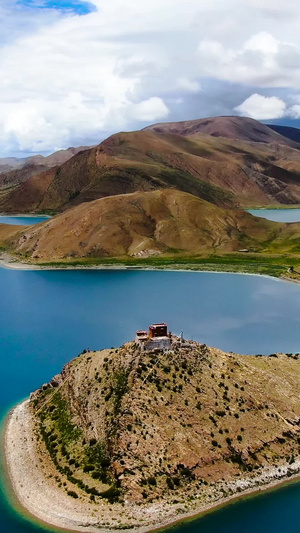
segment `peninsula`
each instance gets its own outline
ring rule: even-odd
[[[300,468],[299,446],[300,440],[300,358],[298,354],[279,354],[247,356],[224,352],[193,341],[187,341],[168,332],[166,324],[154,324],[147,330],[137,332],[135,340],[120,347],[95,352],[85,351],[65,366],[60,374],[32,394],[29,399],[13,409],[6,423],[5,440],[5,454],[12,488],[21,505],[35,517],[49,524],[71,530],[92,532],[125,529],[132,531],[148,531],[197,514],[238,496],[266,488],[299,474]]]

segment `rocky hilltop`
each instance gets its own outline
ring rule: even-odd
[[[300,412],[299,392],[300,388],[299,355],[273,354],[269,356],[245,356],[221,351],[196,342],[183,342],[173,335],[170,350],[143,352],[135,342],[127,343],[117,349],[83,353],[66,365],[61,374],[32,394],[29,401],[22,404],[13,411],[6,429],[6,453],[13,487],[20,501],[31,513],[47,522],[67,529],[91,531],[102,529],[132,529],[145,531],[199,512],[236,495],[278,482],[299,472]]]

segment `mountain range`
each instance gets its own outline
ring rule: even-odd
[[[152,126],[142,131],[115,134],[97,146],[87,149],[80,148],[78,153],[69,159],[70,152],[64,155],[68,160],[59,165],[57,156],[51,156],[48,168],[29,177],[25,168],[16,170],[23,183],[11,189],[5,189],[0,196],[0,209],[4,212],[59,212],[79,204],[107,196],[167,188],[175,188],[224,207],[243,207],[288,204],[300,204],[300,144],[276,132],[271,128],[252,119],[237,117],[216,117],[216,118],[177,123],[168,123]]]
[[[216,118],[152,125],[141,131],[117,133],[93,148],[70,149],[64,153],[55,154],[47,158],[48,168],[31,176],[18,185],[2,189],[0,196],[0,211],[7,213],[59,213],[52,220],[32,228],[1,228],[0,237],[15,252],[32,259],[50,261],[56,259],[92,257],[145,257],[177,253],[224,253],[247,249],[259,252],[283,251],[291,253],[300,251],[298,240],[300,229],[297,225],[278,224],[253,217],[242,209],[252,206],[300,205],[300,144],[295,141],[295,132],[282,131],[285,135],[255,120],[241,117],[214,117]],[[27,172],[25,166],[17,172]],[[72,150],[78,150],[72,157]]]
[[[25,181],[31,177],[53,167],[62,165],[64,163],[69,159],[81,151],[88,147],[82,147],[74,148],[72,147],[65,150],[60,150],[48,156],[36,155],[26,158],[0,158],[0,189],[3,189],[17,185]]]

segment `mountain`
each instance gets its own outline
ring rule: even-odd
[[[300,143],[300,129],[292,127],[286,126],[272,125],[267,126],[270,128],[282,136],[283,136],[297,143]]]
[[[96,147],[79,153],[55,169],[45,189],[43,182],[44,174],[38,174],[0,198],[0,211],[5,212],[26,212],[61,211],[78,204],[106,196],[172,187],[194,195],[223,207],[286,204],[300,204],[300,151],[282,144],[251,143],[242,141],[235,141],[203,134],[193,135],[189,137],[150,131],[135,132],[115,134]]]
[[[278,134],[268,127],[254,120],[240,117],[217,117],[219,118],[154,126],[142,131],[115,134],[93,148],[81,151],[62,164],[52,158],[53,172],[45,174],[45,169],[16,187],[1,192],[0,199],[0,211],[9,213],[24,212],[60,212],[79,204],[107,196],[167,188],[171,187],[191,194],[222,207],[240,207],[287,205],[298,205],[300,201],[300,145]],[[27,172],[25,168],[16,172]]]
[[[209,508],[228,499],[275,484],[299,473],[300,402],[297,392],[300,388],[299,355],[276,354],[266,357],[227,353],[193,341],[183,341],[173,335],[170,349],[143,352],[136,342],[129,342],[118,348],[92,352],[86,350],[66,365],[61,373],[30,395],[30,401],[21,403],[13,410],[5,427],[5,454],[13,487],[22,505],[39,519],[66,530],[91,531],[151,531]]]
[[[281,224],[255,217],[244,211],[224,209],[189,194],[172,189],[112,196],[79,205],[38,225],[16,229],[14,234],[10,233],[8,237],[0,231],[0,244],[13,254],[17,254],[21,258],[40,263],[89,258],[140,258],[158,255],[173,257],[185,255],[190,255],[234,252],[245,249],[258,252],[282,251],[287,252],[299,252],[300,224]],[[1,225],[4,233],[7,226]]]
[[[27,161],[27,158],[22,158],[9,157],[5,158],[0,158],[0,174],[4,173],[2,172],[7,172],[16,168],[17,168],[23,164]]]
[[[235,140],[246,141],[250,142],[287,145],[293,148],[300,149],[299,139],[292,139],[284,134],[275,126],[268,126],[256,120],[247,117],[227,116],[221,116],[187,121],[168,123],[160,123],[148,126],[144,129],[161,133],[171,133],[183,136],[189,136],[203,134]]]
[[[78,153],[88,148],[86,147],[82,147],[74,148],[72,147],[65,150],[58,151],[48,156],[36,155],[25,159],[11,158],[0,158],[0,189],[3,189],[17,185],[27,180],[34,175],[41,173],[52,167],[61,165]]]

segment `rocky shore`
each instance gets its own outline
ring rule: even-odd
[[[74,500],[57,488],[54,476],[55,472],[44,465],[37,441],[33,438],[34,424],[29,406],[29,401],[25,401],[17,406],[12,410],[6,423],[5,438],[5,456],[9,479],[14,496],[20,505],[33,519],[51,526],[74,531],[83,531],[91,533],[107,533],[113,530],[126,529],[133,532],[141,533],[168,526],[214,509],[232,501],[261,491],[270,490],[298,478],[300,474],[300,456],[293,464],[277,468],[265,468],[263,473],[255,478],[247,479],[246,477],[230,484],[232,494],[226,497],[222,496],[224,489],[221,484],[212,491],[207,491],[204,502],[200,494],[192,501],[173,504],[164,502],[138,506],[130,504],[126,505],[115,504],[111,505],[106,503],[93,505]]]

